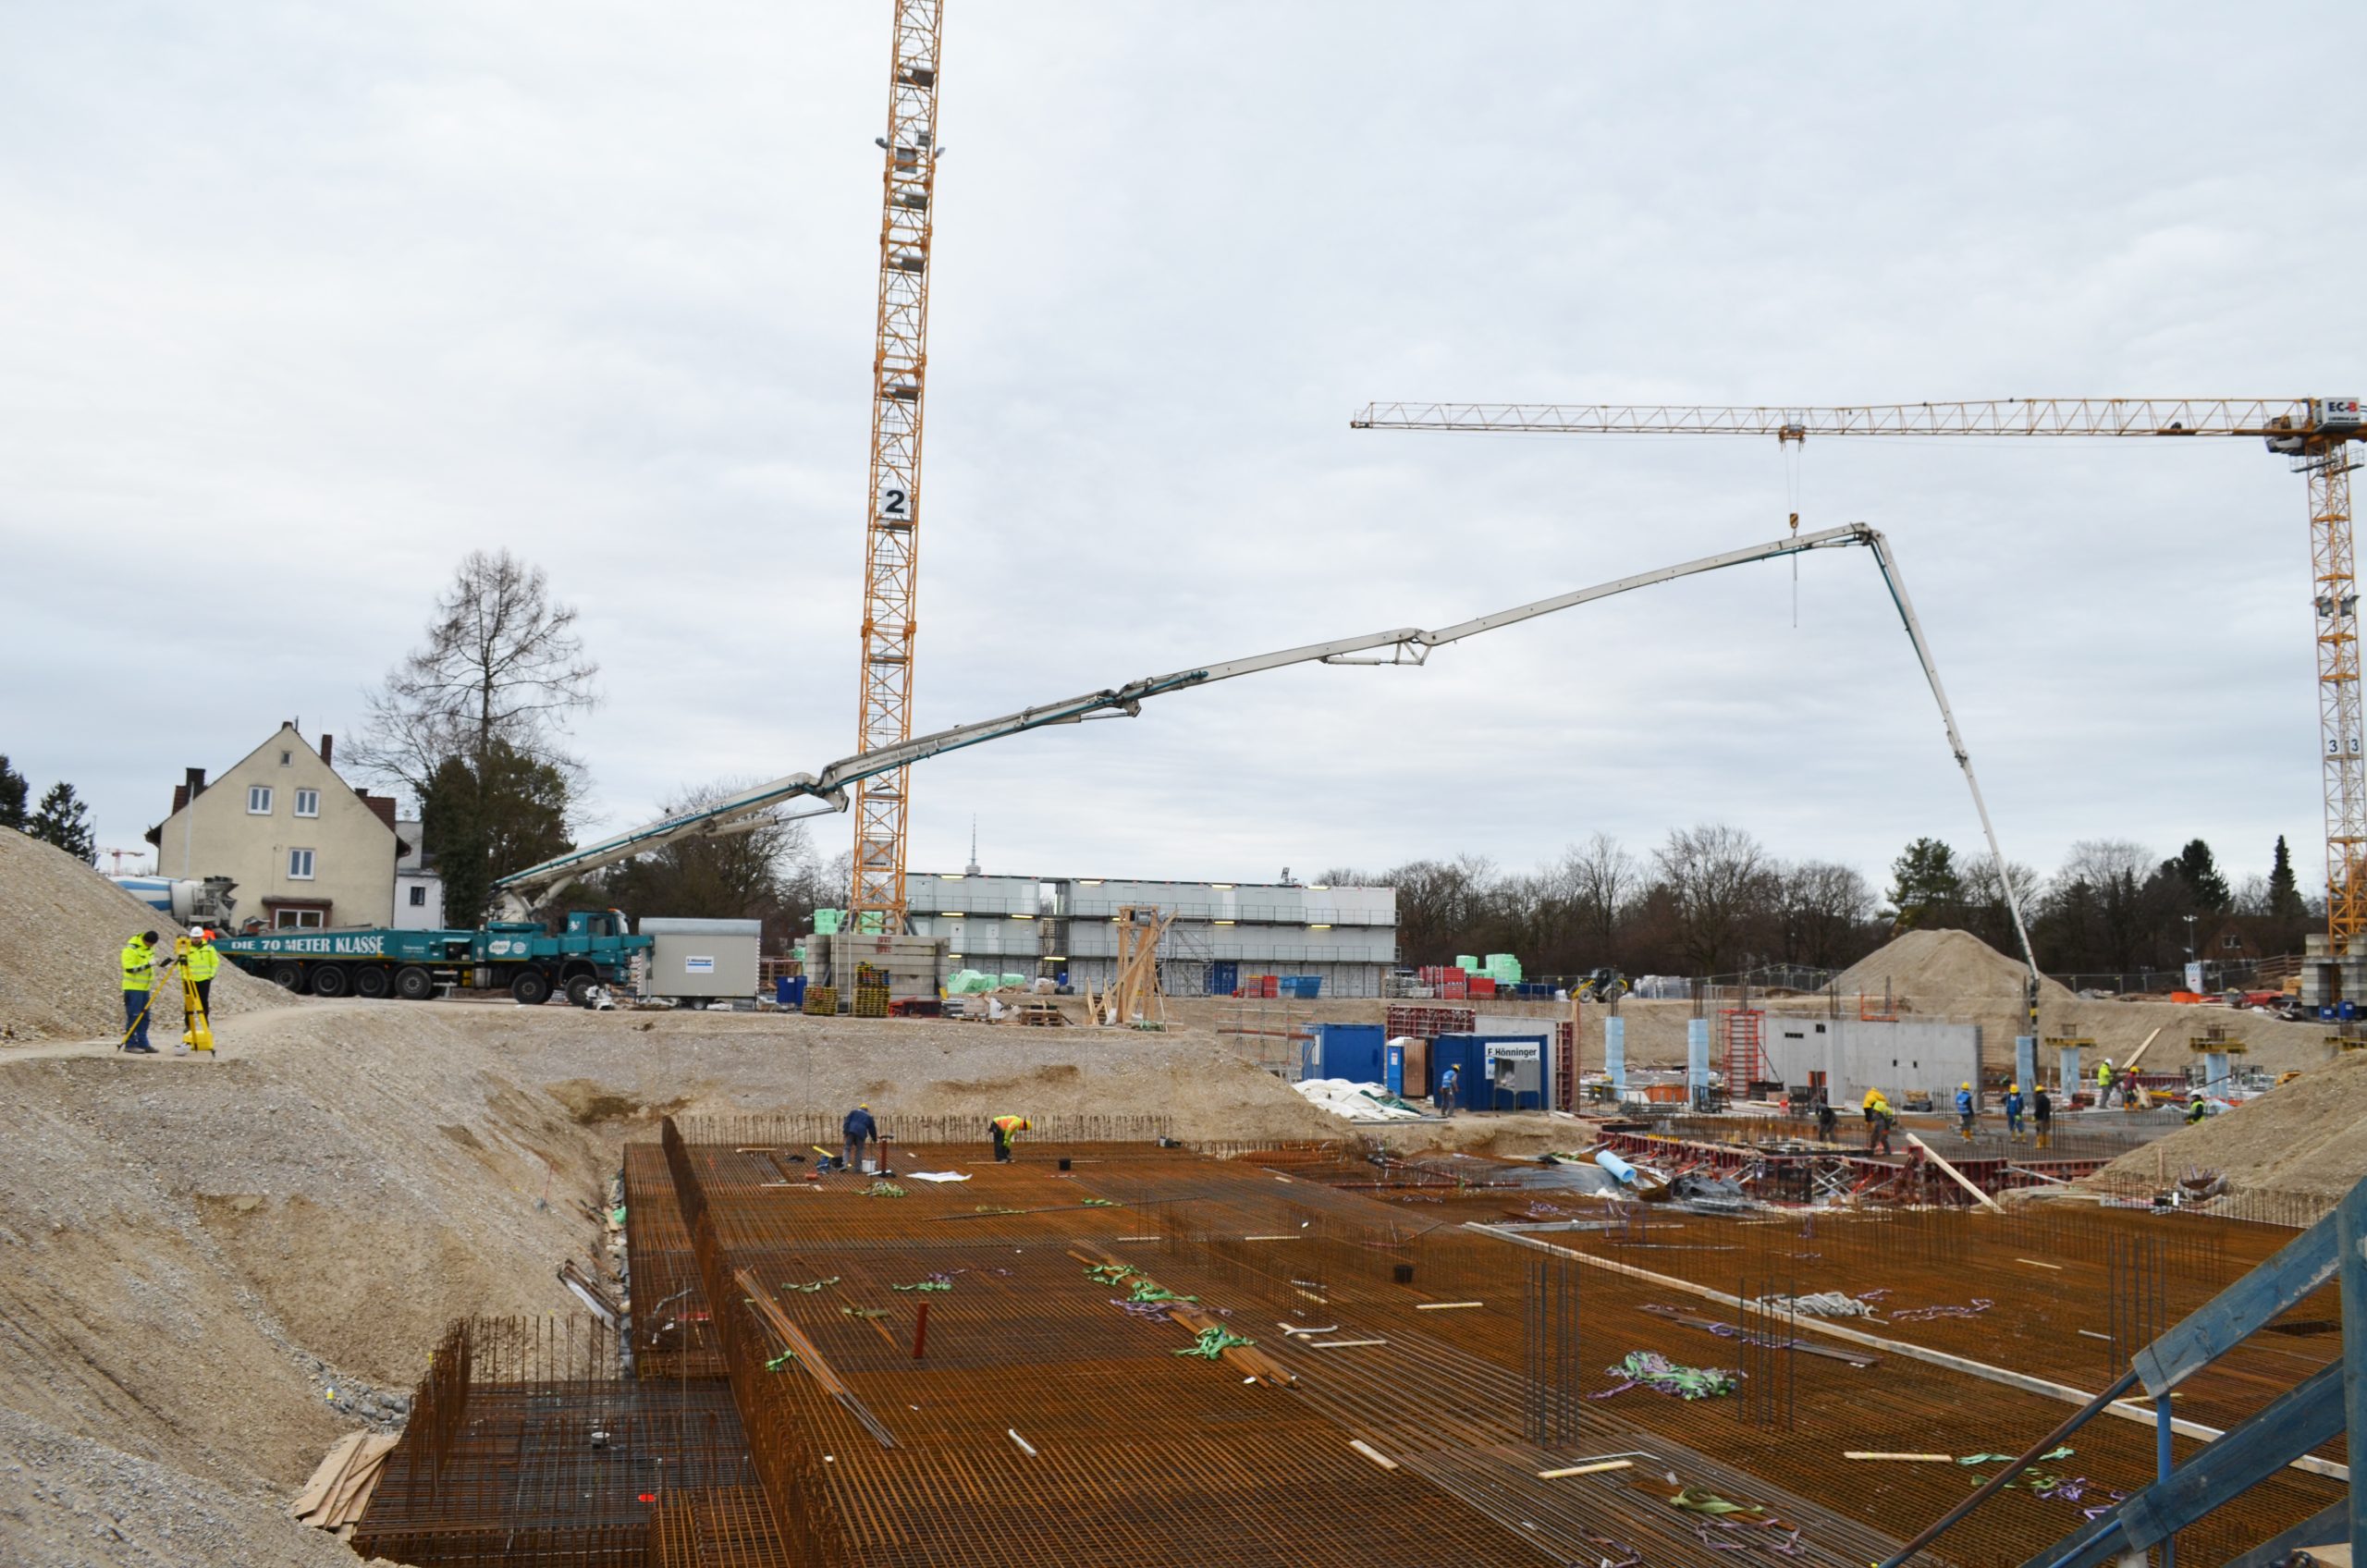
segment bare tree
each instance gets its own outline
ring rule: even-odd
[[[1784,961],[1822,968],[1839,968],[1853,951],[1857,932],[1870,916],[1876,900],[1864,876],[1852,867],[1830,862],[1806,861],[1779,867],[1772,876],[1779,949]]]
[[[470,553],[459,566],[449,589],[437,599],[425,643],[387,673],[380,689],[369,695],[370,721],[350,750],[362,767],[423,793],[443,762],[458,756],[482,776],[497,741],[530,762],[557,767],[572,778],[581,766],[561,745],[570,717],[595,705],[597,665],[584,654],[573,607],[551,599],[544,570],[504,551]]]
[[[778,807],[729,832],[684,837],[611,870],[605,886],[611,900],[637,913],[693,917],[756,919],[766,923],[765,937],[778,948],[812,914],[811,886],[818,870],[805,823],[786,817]],[[728,781],[681,791],[661,807],[667,816],[685,815],[714,806],[742,791],[750,781]]]
[[[1575,908],[1576,922],[1589,949],[1594,965],[1610,964],[1622,914],[1639,891],[1643,881],[1640,864],[1612,835],[1597,830],[1583,845],[1573,845],[1564,851],[1561,870]]]
[[[1664,844],[1654,851],[1654,859],[1675,917],[1680,949],[1697,974],[1721,974],[1739,957],[1750,922],[1771,903],[1772,876],[1764,850],[1748,832],[1721,823],[1672,831]]]

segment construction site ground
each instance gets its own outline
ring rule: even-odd
[[[351,1550],[285,1517],[285,1505],[341,1434],[401,1429],[429,1358],[455,1319],[491,1315],[553,1322],[579,1306],[557,1278],[563,1261],[596,1269],[606,1258],[605,1195],[628,1144],[654,1142],[665,1120],[836,1116],[867,1099],[889,1125],[925,1127],[983,1165],[986,1119],[1000,1112],[1162,1130],[1225,1152],[1369,1139],[1406,1154],[1528,1156],[1588,1141],[1579,1122],[1531,1114],[1355,1129],[1311,1107],[1253,1060],[1270,1040],[1223,1034],[1225,1003],[1179,1002],[1166,1032],[738,1014],[300,999],[232,984],[217,1058],[127,1058],[114,1051],[113,951],[153,915],[63,856],[0,836],[0,933],[9,944],[0,991],[0,1560],[32,1565],[351,1562]],[[1925,1235],[1911,1220],[1739,1222],[1672,1219],[1650,1237],[1578,1233],[1571,1248],[1725,1289],[1730,1273],[1993,1305],[1976,1319],[1886,1328],[2092,1388],[2128,1326],[2110,1306],[2138,1276],[2109,1231],[2044,1239],[1942,1214]],[[1882,1477],[1879,1513],[1819,1496],[1805,1459],[1780,1469],[1786,1439],[1753,1435],[1731,1402],[1692,1404],[1635,1390],[1583,1408],[1625,1448],[1682,1441],[1728,1487],[1758,1475],[1816,1511],[1835,1557],[1935,1513],[1962,1479],[1931,1470]],[[2367,1106],[2367,1070],[2345,1060],[2211,1123],[2132,1152],[2128,1177],[2206,1164],[2238,1182],[2298,1185],[2297,1154],[2344,1185]],[[1279,1222],[1274,1194],[1318,1206],[1341,1278],[1372,1260],[1367,1232],[1500,1218],[1578,1200],[1435,1179],[1397,1195],[1203,1159],[1174,1179],[1233,1196],[1242,1235]],[[1517,1316],[1426,1312],[1372,1296],[1374,1335],[1398,1343],[1363,1375],[1391,1441],[1420,1429],[1447,1350],[1474,1387],[1525,1398],[1504,1341]],[[1732,1366],[1722,1341],[1644,1313],[1663,1289],[1595,1268],[1577,1332],[1588,1394],[1627,1349]],[[1832,1412],[1831,1442],[1906,1449],[1965,1392],[1902,1372],[1897,1403],[1869,1398],[1855,1368],[1802,1364],[1794,1408]],[[1510,1243],[1468,1234],[1424,1243],[1423,1290],[1466,1280],[1500,1295],[1528,1277],[1504,1261]],[[2045,1398],[1982,1388],[1981,1430],[1956,1446],[2007,1449],[2056,1418]],[[2141,1471],[2147,1434],[2121,1422],[2079,1454],[2116,1486]],[[2231,1382],[2197,1389],[2198,1412],[2232,1418],[2280,1369],[2247,1361]],[[1668,1044],[1630,1022],[1636,1060],[1675,1061],[1686,1005],[1628,1003],[1630,1021],[1666,1014]],[[1294,1290],[1208,1255],[1177,1266],[1220,1290]],[[2221,1241],[2155,1317],[2258,1250],[2241,1238]],[[2304,1360],[2332,1345],[2314,1306],[2283,1353]],[[1450,1473],[1476,1459],[1419,1458],[1436,1486],[1515,1484]],[[1294,1004],[1299,1016],[1380,1015],[1380,1002]],[[1544,1170],[1445,1158],[1446,1170]],[[1563,1505],[1516,1489],[1505,1507]]]

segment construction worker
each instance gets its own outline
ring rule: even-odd
[[[156,1049],[148,1040],[147,1024],[155,974],[154,949],[160,935],[153,930],[142,932],[127,942],[120,954],[121,981],[126,1029],[118,1048],[133,1053],[156,1054]]]
[[[842,1130],[844,1141],[842,1156],[843,1169],[859,1173],[865,1169],[865,1146],[878,1136],[877,1125],[869,1105],[861,1103],[845,1117]]]
[[[2042,1082],[2035,1087],[2032,1103],[2034,1146],[2038,1148],[2050,1148],[2052,1142],[2053,1100]]]
[[[2190,1096],[2184,1120],[2188,1125],[2194,1125],[2205,1120],[2209,1113],[2204,1095],[2199,1091]]]
[[[1877,1119],[1875,1107],[1883,1101],[1881,1091],[1875,1088],[1869,1088],[1861,1103],[1863,1118],[1867,1125],[1870,1150],[1873,1144]]]
[[[1444,1070],[1440,1078],[1434,1099],[1441,1115],[1451,1116],[1454,1113],[1459,1085],[1459,1069],[1451,1063]]]
[[[2098,1090],[2098,1109],[2109,1109],[2116,1075],[2113,1061],[2108,1057],[2100,1061],[2096,1075]]]
[[[1032,1123],[1025,1118],[1014,1115],[1004,1115],[994,1118],[991,1123],[995,1158],[998,1163],[1011,1163],[1012,1146],[1019,1133],[1032,1130]]]
[[[1837,1116],[1821,1088],[1817,1093],[1816,1109],[1818,1141],[1825,1143],[1836,1142]]]
[[[1967,1082],[1961,1083],[1955,1097],[1955,1108],[1958,1119],[1960,1137],[1968,1142],[1973,1140],[1976,1111],[1971,1085]]]
[[[1890,1140],[1891,1131],[1895,1121],[1895,1115],[1886,1099],[1876,1090],[1870,1093],[1868,1110],[1872,1128],[1868,1152],[1893,1153]]]
[[[201,925],[190,928],[191,948],[183,966],[184,976],[194,984],[200,1009],[207,1017],[211,1016],[210,989],[212,979],[218,974],[221,962],[220,954],[212,945],[215,934]]]
[[[2009,1142],[2020,1142],[2022,1137],[2022,1116],[2025,1103],[2017,1083],[2008,1082],[2003,1103],[2003,1109],[2008,1127]]]

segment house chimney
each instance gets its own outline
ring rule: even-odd
[[[332,764],[333,749],[333,736],[325,732],[320,738],[319,755],[325,765]]]
[[[207,788],[205,776],[206,770],[202,767],[188,767],[185,771],[185,789],[188,800],[193,802]]]

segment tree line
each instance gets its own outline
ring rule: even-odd
[[[1843,969],[1907,929],[1962,928],[2006,953],[2019,951],[1999,868],[1987,854],[1962,855],[1941,839],[1917,838],[1893,862],[1890,885],[1880,892],[1855,868],[1834,861],[1777,857],[1748,831],[1722,823],[1672,830],[1661,843],[1639,852],[1600,831],[1532,872],[1506,872],[1480,855],[1417,860],[1379,872],[1334,867],[1322,881],[1396,888],[1401,953],[1409,964],[1451,963],[1457,956],[1512,951],[1531,974],[1574,975],[1605,965],[1633,974],[1718,975],[1779,964]],[[2080,840],[2051,877],[2012,862],[2006,867],[2043,969],[2054,974],[2176,969],[2189,947],[2234,928],[2260,954],[2297,951],[2322,907],[2300,895],[2285,839],[2278,838],[2266,872],[2231,884],[2200,838],[2166,859],[2128,839]]]

